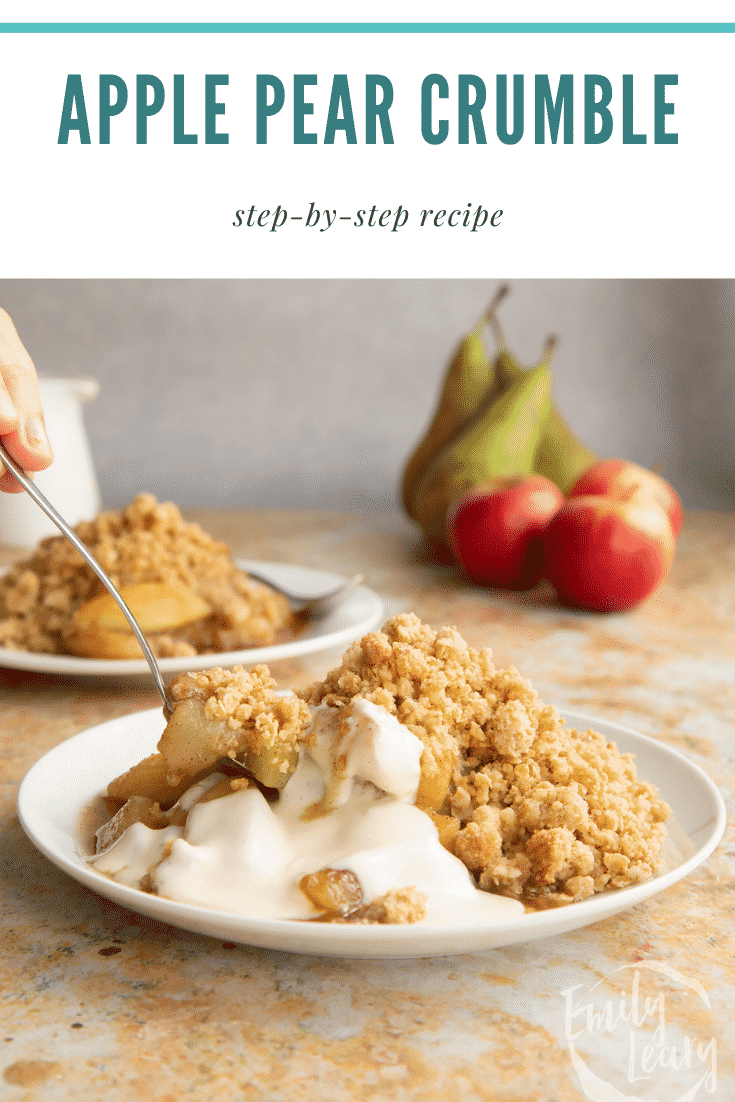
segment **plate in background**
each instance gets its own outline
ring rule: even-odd
[[[220,939],[278,950],[327,956],[377,959],[423,957],[478,951],[548,937],[592,924],[641,903],[689,874],[711,854],[724,832],[726,818],[723,798],[709,777],[681,753],[655,740],[608,721],[559,708],[570,727],[595,730],[616,743],[621,752],[635,753],[639,776],[657,786],[662,797],[672,806],[675,819],[669,834],[682,852],[677,864],[645,882],[603,893],[557,909],[527,914],[500,925],[442,925],[423,922],[401,926],[354,926],[280,920],[262,920],[168,900],[116,883],[86,863],[77,832],[80,814],[112,779],[155,750],[164,723],[160,707],[111,721],[75,735],[46,754],[27,774],[18,793],[18,813],[24,829],[35,846],[57,866],[84,885],[124,907],[166,923]]]
[[[185,671],[240,664],[250,666],[313,654],[325,650],[344,646],[380,625],[385,613],[383,601],[376,592],[360,584],[350,590],[338,608],[324,616],[309,622],[296,638],[274,645],[184,657],[160,658],[157,663],[167,678]],[[68,655],[54,655],[12,650],[0,647],[0,666],[45,673],[84,676],[151,677],[146,659],[120,660],[91,659]],[[343,576],[311,568],[285,564],[238,559],[234,560],[237,567],[246,571],[249,567],[266,570],[275,581],[300,592],[324,592],[348,580]]]

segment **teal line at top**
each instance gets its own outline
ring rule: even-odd
[[[110,34],[123,33],[168,34],[288,34],[451,34],[455,33],[522,34],[526,33],[593,34],[619,33],[630,34],[651,33],[680,34],[703,33],[735,33],[735,23],[578,23],[406,23],[402,22],[390,23],[189,23],[102,23],[82,22],[78,23],[0,23],[0,33]]]

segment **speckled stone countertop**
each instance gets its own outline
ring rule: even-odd
[[[721,846],[690,877],[630,910],[564,936],[462,956],[399,961],[368,961],[307,957],[225,943],[151,921],[104,900],[55,869],[26,839],[15,813],[16,790],[24,774],[44,752],[84,728],[158,704],[156,692],[145,685],[66,678],[0,669],[2,936],[0,979],[0,1098],[15,1100],[136,1100],[174,1102],[187,1099],[345,1102],[354,1099],[403,1102],[553,1102],[735,1098],[735,853],[732,820]],[[410,609],[432,625],[455,624],[471,645],[492,647],[497,665],[514,663],[547,700],[625,724],[679,749],[710,774],[733,810],[735,739],[735,516],[701,513],[689,515],[671,574],[659,592],[633,613],[603,618],[556,608],[544,594],[513,595],[475,589],[451,571],[427,564],[413,528],[400,517],[288,512],[199,512],[194,517],[241,555],[366,575],[366,583],[384,596],[389,614]],[[325,654],[272,666],[281,686],[302,686],[334,665],[339,655]]]

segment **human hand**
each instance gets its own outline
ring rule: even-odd
[[[0,307],[0,440],[14,460],[26,471],[31,472],[46,469],[54,459],[45,427],[35,368],[17,333],[12,321],[7,312]],[[22,487],[0,461],[0,490],[13,493],[22,491]]]

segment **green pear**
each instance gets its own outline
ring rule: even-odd
[[[600,458],[577,438],[553,403],[541,437],[534,462],[533,471],[550,479],[566,494],[584,472]],[[493,316],[489,321],[499,350],[494,365],[496,385],[500,392],[521,377],[525,370],[508,350],[504,334],[497,317]],[[556,343],[555,338],[549,338],[544,349],[541,362],[550,363]]]
[[[493,369],[483,337],[484,332],[508,290],[507,286],[502,286],[473,330],[464,337],[456,349],[446,372],[436,410],[429,426],[409,458],[402,478],[402,498],[405,510],[410,516],[415,517],[415,492],[417,485],[428,465],[449,441],[469,423],[486,397],[493,381]]]
[[[553,405],[539,444],[534,465],[534,471],[550,479],[566,495],[583,474],[600,458],[577,438]]]
[[[445,523],[448,509],[461,494],[489,478],[526,474],[532,471],[536,453],[551,407],[551,376],[548,366],[542,363],[510,383],[498,397],[491,394],[467,427],[445,445],[429,464],[419,479],[414,493],[414,517],[428,539],[446,539]]]

